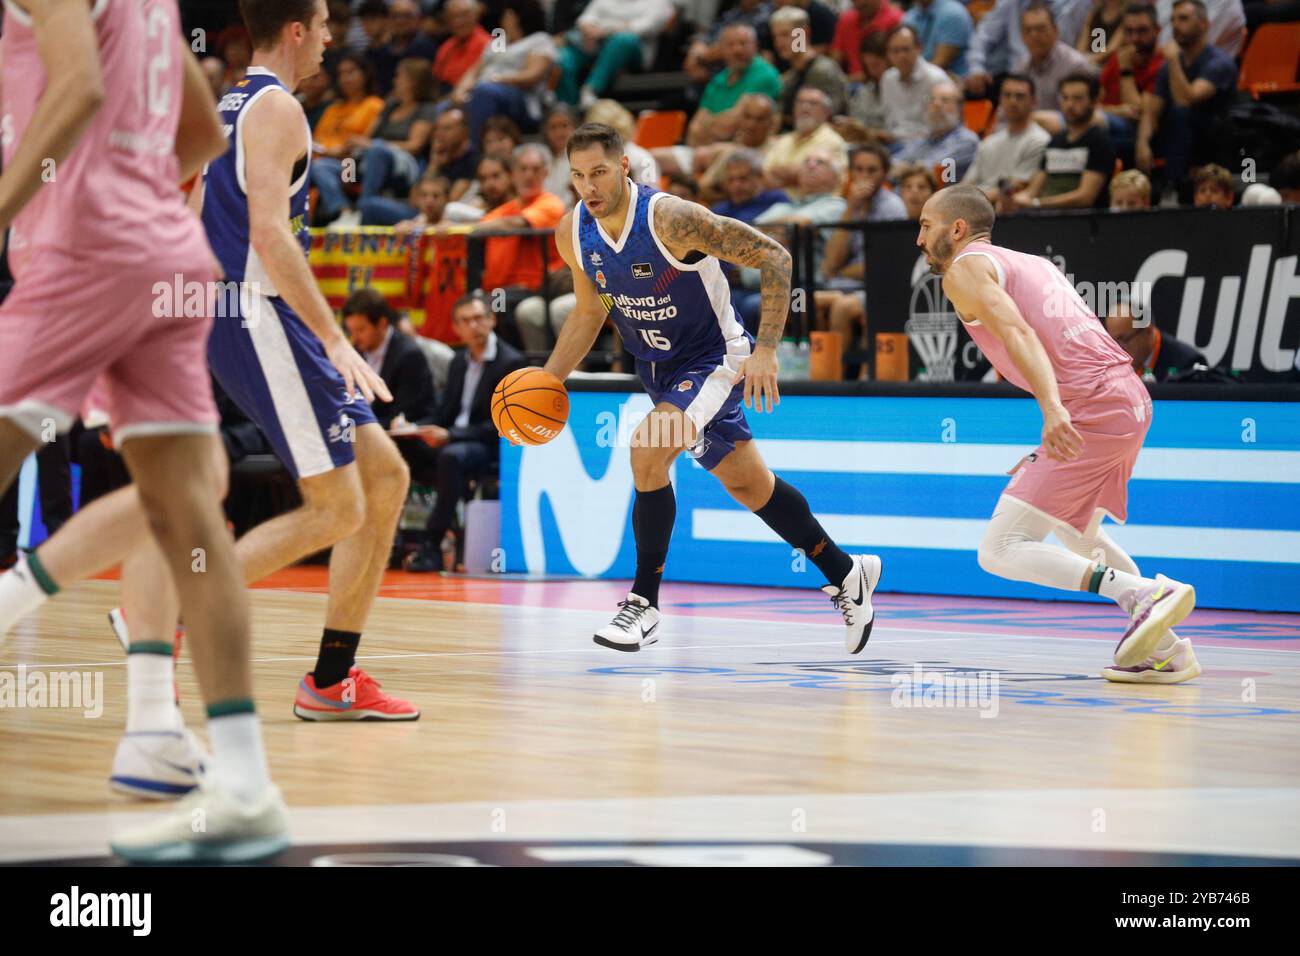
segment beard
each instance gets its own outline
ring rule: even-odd
[[[952,250],[951,240],[946,236],[940,236],[934,241],[932,250],[927,250],[927,263],[933,275],[943,275],[951,258]]]

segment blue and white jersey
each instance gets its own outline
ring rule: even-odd
[[[224,270],[226,280],[257,283],[262,296],[278,295],[249,241],[249,217],[246,191],[245,156],[241,135],[242,118],[259,97],[278,91],[293,95],[266,67],[248,67],[245,79],[229,88],[218,105],[219,116],[229,142],[227,152],[209,163],[205,171],[202,221],[210,243]],[[311,131],[303,113],[304,147],[306,154],[293,168],[290,189],[290,227],[302,244],[305,256],[310,243],[307,224]]]
[[[580,201],[573,217],[573,247],[584,271],[592,279],[628,351],[641,362],[654,364],[657,378],[665,371],[709,361],[719,365],[726,356],[745,358],[751,353],[754,340],[737,318],[732,307],[729,285],[716,258],[695,252],[689,262],[676,259],[655,234],[654,211],[667,194],[628,179],[629,210],[620,236],[612,239]]]
[[[238,315],[216,315],[208,342],[208,366],[226,393],[261,430],[282,462],[296,479],[314,476],[354,462],[355,429],[376,422],[372,410],[362,396],[349,394],[342,377],[331,363],[320,340],[280,296],[250,242],[245,156],[240,128],[247,110],[263,95],[292,95],[273,73],[261,67],[249,67],[245,79],[229,89],[217,107],[230,145],[225,153],[210,163],[205,173],[202,220],[210,243],[224,270],[226,281],[239,282]],[[289,227],[301,241],[305,257],[310,240],[306,225],[311,134],[303,115],[303,157],[293,167],[290,186]]]

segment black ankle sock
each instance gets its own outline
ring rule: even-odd
[[[324,688],[339,683],[347,677],[350,669],[355,664],[355,655],[361,636],[359,632],[351,632],[326,628],[323,632],[318,659],[313,675],[317,688]]]
[[[636,577],[631,590],[648,601],[651,607],[657,607],[659,587],[663,572],[676,513],[674,488],[671,484],[651,492],[636,491],[632,519],[637,552]]]
[[[818,568],[832,585],[839,586],[852,567],[852,559],[833,542],[811,512],[806,500],[801,493],[778,476],[770,500],[754,513],[792,547],[800,549]]]

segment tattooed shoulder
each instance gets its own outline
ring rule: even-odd
[[[670,195],[665,195],[658,203],[655,218],[655,227],[660,239],[672,249],[687,252],[695,250],[703,251],[703,245],[706,241],[705,234],[713,230],[709,220],[715,218],[708,210],[698,204]]]
[[[660,202],[654,222],[659,237],[679,259],[696,251],[739,265],[758,267],[775,257],[779,259],[789,255],[778,242],[740,221],[717,215],[700,205],[674,196],[666,196]]]

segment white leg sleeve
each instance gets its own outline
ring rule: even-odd
[[[1086,573],[1093,567],[1091,560],[1064,548],[1042,543],[1060,524],[1014,498],[1005,495],[1000,498],[978,550],[979,565],[988,573],[1014,580],[1025,581],[1063,590],[1078,591]]]
[[[1139,569],[1131,557],[1112,539],[1100,527],[1100,511],[1083,536],[1077,536],[1067,533],[1058,534],[1059,540],[1070,550],[1093,561],[1130,574],[1139,575]]]

